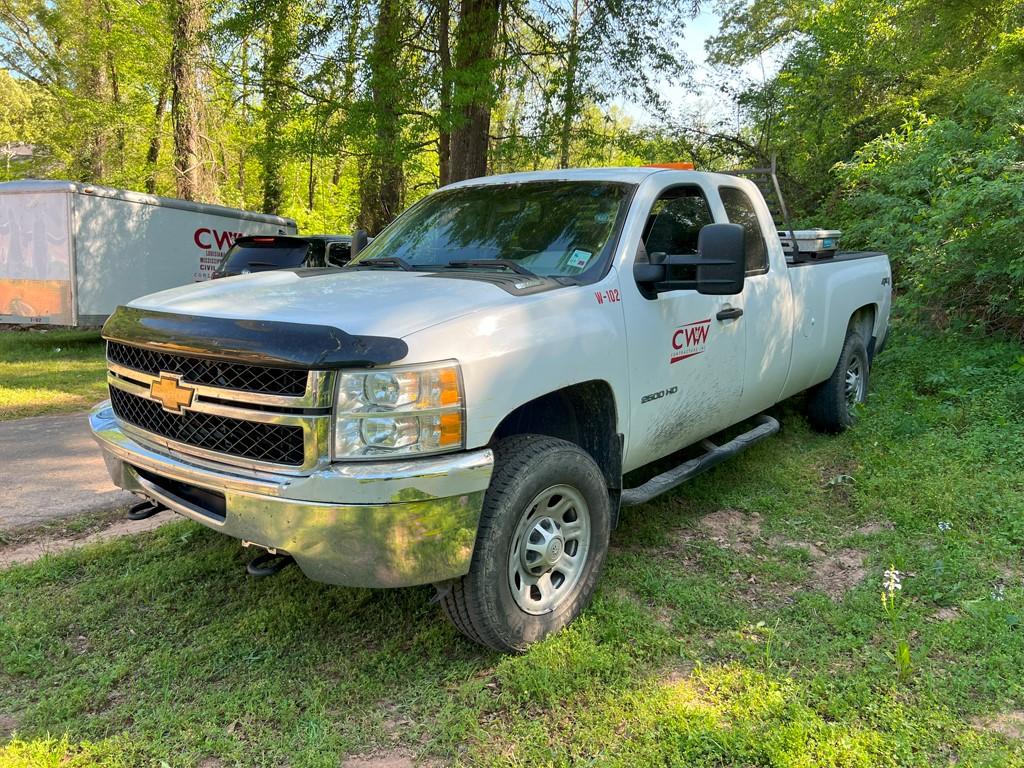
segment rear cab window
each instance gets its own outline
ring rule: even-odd
[[[220,271],[238,272],[243,270],[256,271],[285,268],[300,267],[304,265],[310,248],[310,243],[301,239],[275,236],[240,238],[225,256],[220,266]]]
[[[326,260],[326,266],[343,266],[349,262],[351,258],[351,244],[347,242],[333,242],[328,245]]]
[[[760,223],[753,202],[744,191],[735,187],[721,186],[719,192],[729,222],[743,226],[745,231],[746,275],[762,274],[768,271],[767,249]]]

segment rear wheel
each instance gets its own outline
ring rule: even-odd
[[[495,468],[482,511],[477,540],[469,573],[451,585],[441,603],[455,626],[474,641],[501,651],[519,651],[569,624],[589,603],[607,552],[611,509],[605,478],[593,459],[576,444],[546,436],[524,435],[502,440],[495,449]]]
[[[812,426],[820,432],[837,433],[849,428],[856,422],[856,409],[866,401],[870,368],[868,356],[864,341],[857,332],[850,331],[847,335],[838,363],[829,379],[812,389],[808,398],[808,418]]]

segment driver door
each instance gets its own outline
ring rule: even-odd
[[[742,308],[742,296],[709,296],[690,289],[669,290],[646,296],[633,286],[622,292],[626,310],[630,388],[630,430],[625,459],[625,469],[633,469],[667,455],[734,423],[742,394],[746,348],[743,318],[729,317],[729,309]],[[700,228],[715,221],[703,189],[693,184],[672,187],[662,192],[651,207],[635,257],[642,262],[659,253],[696,255]],[[691,279],[693,275],[673,274],[674,279]],[[633,279],[631,273],[622,274],[622,283]]]

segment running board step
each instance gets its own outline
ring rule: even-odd
[[[642,504],[706,471],[725,460],[738,454],[755,443],[777,433],[780,429],[780,424],[775,418],[762,414],[753,420],[758,424],[754,428],[736,437],[724,445],[718,446],[708,440],[702,441],[702,446],[706,449],[706,453],[669,470],[649,480],[641,486],[622,490],[621,501],[622,506],[632,506]]]

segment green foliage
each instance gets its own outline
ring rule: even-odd
[[[956,115],[942,119],[919,116],[899,129],[869,142],[851,160],[836,167],[843,193],[831,212],[850,245],[882,249],[892,254],[899,285],[921,307],[981,328],[1001,327],[1024,334],[1024,246],[1019,235],[1024,229],[1024,146],[1021,125],[1024,114],[1024,98],[1006,96],[988,91],[975,91]]]
[[[783,188],[800,224],[843,228],[846,246],[887,250],[895,266],[897,291],[941,323],[1024,332],[1024,254],[1018,235],[1022,228],[1024,0],[728,0],[721,7],[721,31],[708,47],[725,95],[735,97],[743,125],[726,128],[701,113],[670,114],[656,92],[661,81],[685,85],[691,73],[677,43],[696,7],[680,0],[519,0],[509,3],[438,0],[229,0],[202,7],[210,26],[193,55],[201,99],[201,163],[211,199],[233,206],[278,211],[297,220],[304,231],[350,231],[358,220],[377,231],[400,210],[435,188],[441,180],[440,148],[468,119],[490,130],[455,148],[454,158],[478,157],[485,137],[488,172],[692,160],[707,170],[758,163],[775,151],[781,160]],[[177,189],[168,70],[174,0],[138,4],[132,0],[11,0],[0,7],[0,157],[0,177],[68,177],[173,195]],[[661,119],[638,125],[615,102],[625,96],[644,101]],[[781,66],[762,83],[747,80],[742,68],[777,57]],[[477,9],[488,22],[485,40],[463,26],[460,15]],[[14,145],[33,145],[31,161],[12,159]],[[492,47],[494,9],[501,15]]]
[[[40,156],[29,170],[50,174],[58,171],[63,178],[87,178],[124,187],[143,177],[156,87],[166,69],[168,42],[167,21],[162,3],[137,3],[130,0],[60,0],[54,3],[13,0],[0,8],[0,61],[16,79],[28,101],[18,112],[27,129],[21,141],[34,144]]]
[[[656,77],[681,75],[686,65],[675,43],[691,7],[676,0],[655,4],[629,0],[581,3],[540,1],[486,4],[500,13],[494,54],[452,70],[476,38],[459,14],[477,5],[446,0],[231,0],[197,6],[201,39],[191,42],[186,60],[195,74],[200,141],[184,167],[201,166],[196,194],[209,201],[293,216],[305,231],[350,231],[360,217],[378,230],[401,209],[437,186],[439,136],[459,124],[468,99],[493,105],[492,140],[482,135],[493,171],[557,165],[562,139],[567,139],[568,155],[575,164],[630,163],[651,153],[634,149],[647,141],[610,103],[624,92],[652,95]],[[0,152],[0,178],[70,178],[174,196],[181,180],[176,168],[170,63],[178,0],[138,3],[128,0],[12,0],[0,7]],[[34,159],[5,162],[15,144],[32,145]],[[444,72],[439,16],[444,8],[450,20],[446,36],[448,63]],[[579,21],[576,38],[568,40],[566,14]],[[571,88],[567,84],[568,58],[575,61]]]
[[[800,219],[807,224],[843,228],[846,246],[886,250],[892,258],[897,275],[896,288],[941,321],[1024,332],[1024,253],[1020,241],[1024,164],[1021,126],[1024,104],[1019,86],[1024,68],[1024,4],[1018,0],[969,0],[952,4],[933,0],[755,0],[749,4],[743,0],[726,6],[721,34],[711,42],[712,60],[724,66],[739,66],[771,51],[783,58],[777,76],[746,88],[739,97],[748,121],[747,131],[761,153],[778,152],[785,172],[784,185]]]

